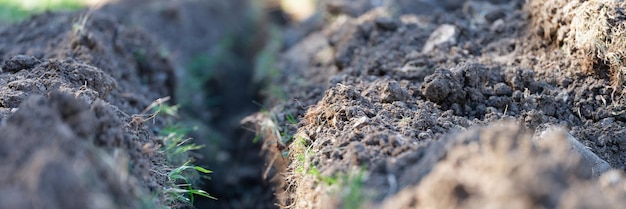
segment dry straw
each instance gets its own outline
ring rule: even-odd
[[[626,17],[624,10],[626,3],[618,0],[596,0],[580,1],[558,0],[528,0],[527,9],[532,18],[531,27],[538,29],[539,34],[553,46],[562,48],[575,58],[581,66],[583,71],[600,75],[607,75],[611,77],[614,85],[621,88],[625,83],[626,68],[623,64],[626,60]]]

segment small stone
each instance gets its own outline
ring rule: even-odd
[[[445,43],[456,44],[456,37],[458,34],[457,28],[455,26],[448,24],[444,24],[440,26],[436,29],[436,30],[432,32],[428,40],[424,46],[422,52],[424,53],[428,53],[432,51],[435,47],[441,45]]]
[[[407,91],[402,88],[398,82],[394,81],[392,81],[383,87],[381,98],[383,103],[390,103],[396,101],[403,101],[408,99],[409,95]]]

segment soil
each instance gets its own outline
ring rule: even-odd
[[[192,207],[162,194],[170,186],[165,173],[185,162],[170,162],[159,148],[163,146],[162,129],[175,121],[197,130],[189,133],[196,144],[203,145],[203,149],[192,153],[192,163],[213,170],[209,180],[194,182],[220,201],[195,197],[194,206],[200,208],[273,208],[275,200],[269,184],[263,180],[264,163],[259,152],[261,144],[251,143],[254,134],[242,130],[238,121],[259,109],[254,100],[261,101],[256,92],[258,84],[251,82],[254,56],[263,45],[264,37],[264,18],[253,19],[264,14],[247,1],[155,1],[123,0],[89,10],[67,13],[42,14],[14,25],[3,25],[0,40],[0,63],[2,63],[0,109],[3,135],[8,137],[2,140],[3,172],[1,186],[4,196],[0,208],[31,208],[44,206],[51,208],[121,208]],[[181,105],[180,118],[159,115],[153,119],[149,106],[160,98],[169,98],[168,105]],[[50,137],[59,139],[44,143],[40,140]]]
[[[576,1],[428,0],[409,1],[317,0],[318,12],[306,20],[288,18],[294,11],[280,11],[278,1],[157,1],[123,0],[90,10],[41,14],[16,24],[0,25],[0,208],[384,208],[619,208],[626,199],[626,183],[623,172],[626,168],[626,118],[623,59],[624,4],[603,0]],[[175,121],[197,130],[188,135],[205,148],[189,154],[190,162],[213,170],[209,180],[193,182],[219,200],[196,198],[193,206],[177,200],[163,192],[173,186],[166,173],[185,162],[175,162],[160,148],[165,144],[162,130]],[[154,115],[150,107],[160,101],[181,105],[180,117]],[[245,132],[251,127],[256,133]]]
[[[2,173],[0,182],[2,193],[1,208],[136,208],[148,205],[159,205],[166,204],[165,196],[160,199],[151,199],[149,194],[161,191],[166,185],[166,176],[158,174],[168,169],[164,156],[157,152],[149,153],[144,150],[147,144],[161,144],[156,136],[165,123],[163,118],[157,118],[147,126],[142,123],[152,120],[139,117],[146,107],[163,95],[171,95],[174,87],[173,70],[168,58],[159,55],[155,42],[138,30],[120,25],[113,19],[99,12],[92,13],[50,14],[38,15],[22,23],[8,27],[0,33],[0,54],[2,62],[0,108],[2,123],[0,127],[1,136]],[[86,24],[73,27],[74,23],[87,15]]]
[[[277,66],[281,73],[274,81],[289,99],[269,101],[274,105],[270,112],[261,112],[243,121],[256,123],[258,132],[265,135],[264,142],[268,160],[273,166],[280,207],[289,208],[604,208],[614,208],[624,203],[625,190],[620,186],[626,160],[623,131],[626,120],[623,107],[626,102],[622,89],[605,70],[590,71],[583,68],[590,58],[580,53],[569,53],[563,45],[546,38],[535,22],[558,19],[560,24],[554,27],[567,28],[569,23],[560,18],[561,13],[544,13],[532,6],[544,5],[538,1],[417,1],[432,6],[428,11],[420,11],[418,4],[413,8],[400,1],[387,5],[342,4],[348,1],[330,0],[322,3],[332,16],[326,20],[323,28],[313,32],[279,55]],[[610,165],[614,170],[603,174],[588,164],[588,154],[569,154],[570,143],[551,143],[541,146],[531,142],[532,135],[547,127],[562,127],[589,150]],[[547,141],[563,141],[568,137],[552,136]],[[343,176],[349,177],[341,183],[328,183]],[[622,11],[614,3],[609,11]],[[355,185],[350,179],[362,175]],[[359,188],[358,199],[354,200],[355,188]],[[552,1],[547,4],[559,5],[560,1]],[[346,7],[337,9],[334,4]]]

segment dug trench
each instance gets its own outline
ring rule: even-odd
[[[265,4],[246,0],[224,1],[152,1],[148,4],[140,0],[127,0],[120,3],[104,6],[100,10],[119,19],[122,24],[141,28],[157,40],[162,41],[162,46],[167,50],[176,74],[178,83],[174,92],[176,103],[180,105],[180,121],[183,127],[194,128],[187,134],[196,144],[204,147],[191,153],[195,163],[214,171],[200,182],[200,187],[218,199],[202,198],[195,198],[194,207],[201,208],[275,208],[275,198],[271,185],[262,175],[266,167],[261,152],[261,144],[252,142],[256,134],[244,130],[239,122],[242,118],[260,109],[259,104],[264,101],[260,93],[263,84],[252,80],[255,67],[255,58],[264,45],[267,36],[269,20],[266,14]]]

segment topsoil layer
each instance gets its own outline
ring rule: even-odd
[[[280,54],[276,65],[280,73],[273,81],[288,99],[270,101],[270,111],[259,113],[242,121],[255,123],[259,133],[265,136],[264,145],[277,189],[280,207],[289,208],[611,208],[621,208],[626,202],[626,184],[622,176],[626,161],[626,101],[621,84],[615,85],[615,79],[608,71],[615,67],[593,54],[585,54],[582,48],[568,48],[567,37],[574,9],[559,7],[568,1],[415,1],[415,5],[403,1],[375,6],[371,1],[353,1],[329,0],[320,3],[328,16],[322,29],[313,32]],[[609,22],[623,17],[623,8],[607,1],[601,6],[588,9],[588,13],[607,11]],[[613,170],[607,172],[589,160],[596,157],[607,162]],[[586,63],[592,63],[594,70],[585,70]],[[558,126],[562,131],[543,131]],[[575,140],[583,144],[577,150]],[[425,4],[431,9],[423,10]]]
[[[271,187],[262,178],[264,164],[259,152],[261,144],[251,143],[252,134],[241,130],[239,120],[257,110],[255,84],[251,82],[254,55],[264,43],[263,27],[262,8],[245,0],[217,1],[182,0],[178,1],[160,0],[124,0],[113,2],[91,10],[68,13],[42,14],[13,25],[2,26],[0,33],[0,208],[130,208],[191,207],[175,198],[174,182],[168,179],[168,173],[189,159],[192,163],[213,170],[209,180],[193,183],[194,187],[201,186],[219,201],[197,196],[193,202],[198,208],[275,208]],[[166,153],[163,128],[181,120],[180,132],[196,126],[198,130],[190,133],[194,143],[205,147],[188,159],[187,152],[178,157]],[[163,114],[153,115],[163,101],[170,105],[180,104],[179,118]]]
[[[174,185],[166,178],[174,163],[163,153],[161,131],[170,122],[166,116],[153,117],[151,104],[169,95],[172,102],[189,101],[186,112],[220,130],[223,140],[214,140],[206,162],[222,166],[207,167],[216,171],[209,193],[221,192],[218,201],[210,201],[210,206],[225,208],[274,207],[270,190],[262,180],[272,180],[278,207],[295,208],[621,208],[626,202],[626,182],[622,176],[626,166],[626,99],[624,95],[624,19],[624,3],[611,0],[568,1],[434,0],[409,1],[319,0],[320,13],[284,34],[281,54],[260,54],[257,61],[276,65],[262,70],[268,82],[266,110],[243,120],[247,125],[254,124],[263,139],[266,168],[255,149],[262,145],[252,143],[236,128],[238,119],[252,109],[250,100],[257,100],[249,68],[264,39],[276,35],[261,33],[256,38],[237,26],[244,24],[265,26],[265,19],[248,22],[240,17],[251,14],[245,1],[222,1],[194,6],[198,1],[129,1],[97,10],[77,13],[43,14],[0,30],[0,208],[154,208],[162,206],[184,206],[163,191]],[[218,70],[209,75],[182,75],[204,79],[199,86],[176,84],[183,65],[194,62],[196,53],[205,53]],[[224,99],[208,111],[204,108],[212,97]],[[263,52],[279,51],[278,43],[271,42]],[[183,86],[183,93],[176,95],[175,88]],[[201,28],[204,18],[213,21]],[[128,8],[145,5],[138,12]]]
[[[110,16],[95,11],[78,13],[41,14],[21,23],[7,27],[0,32],[0,117],[0,208],[146,208],[177,204],[173,198],[166,198],[167,174],[172,167],[163,154],[155,149],[164,142],[158,136],[165,123],[165,117],[152,118],[153,109],[145,109],[159,98],[173,94],[174,82],[173,68],[168,58],[159,53],[161,48],[141,30],[124,26]]]

